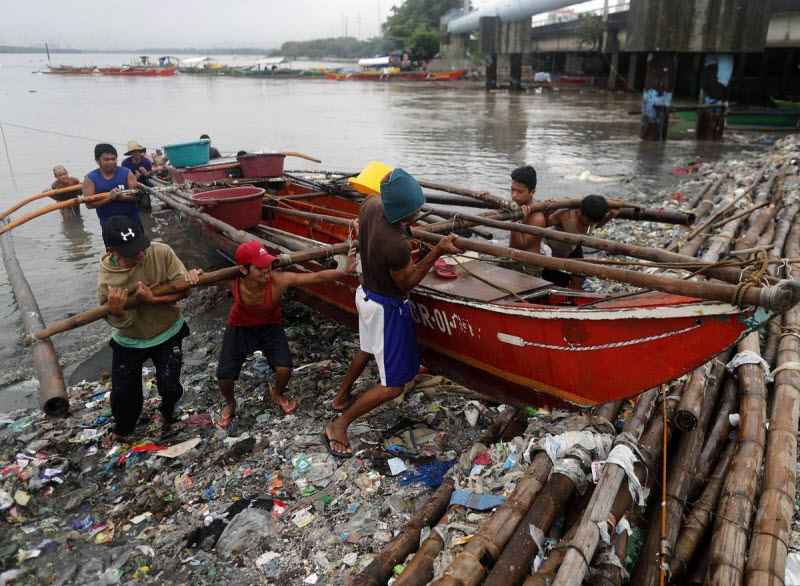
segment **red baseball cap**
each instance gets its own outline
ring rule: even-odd
[[[252,264],[259,268],[267,268],[277,259],[269,253],[259,241],[250,241],[239,246],[236,252],[236,261],[238,265],[247,265]]]

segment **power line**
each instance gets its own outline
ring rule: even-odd
[[[105,139],[99,139],[80,136],[57,132],[16,124],[0,121],[0,127],[4,126],[14,127],[33,131],[65,137],[94,142],[96,143],[109,142]],[[127,143],[123,141],[110,143],[121,146],[125,146]]]

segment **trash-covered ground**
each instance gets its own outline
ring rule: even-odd
[[[453,528],[435,568],[440,572],[514,487],[529,463],[531,440],[582,428],[590,418],[545,410],[528,410],[527,423],[485,450],[473,446],[496,416],[505,409],[440,377],[420,375],[402,399],[384,406],[351,426],[349,436],[357,456],[343,461],[329,455],[321,436],[327,422],[336,415],[329,406],[357,346],[357,334],[289,300],[282,305],[296,369],[286,393],[300,402],[300,410],[287,416],[267,398],[270,376],[265,359],[257,357],[247,363],[237,384],[238,412],[232,426],[223,430],[212,423],[224,406],[213,377],[228,303],[214,290],[195,291],[186,307],[193,333],[184,343],[186,393],[178,411],[187,429],[163,439],[154,417],[159,402],[151,370],[144,373],[147,401],[133,444],[117,444],[110,438],[109,380],[85,382],[70,389],[72,417],[49,421],[31,409],[0,415],[0,511],[7,529],[0,536],[0,580],[18,584],[345,584],[376,555],[429,496],[445,474],[456,474],[458,489],[483,496]],[[791,135],[765,151],[763,160],[728,161],[711,166],[686,161],[687,180],[670,193],[654,195],[647,205],[684,209],[683,201],[724,171],[732,173],[740,190],[765,162],[795,156],[800,141]],[[679,229],[646,223],[612,222],[594,235],[664,248]],[[800,521],[795,513],[790,540],[791,550],[800,550]],[[356,384],[356,391],[366,390],[378,380],[369,368]],[[796,171],[787,175],[784,198],[799,190]],[[600,286],[590,278],[587,287]]]
[[[438,377],[423,374],[401,400],[350,426],[350,440],[358,456],[344,461],[329,455],[321,436],[327,422],[336,415],[328,408],[357,345],[357,335],[298,304],[284,302],[284,313],[296,368],[287,393],[301,402],[299,411],[286,417],[265,395],[271,377],[265,358],[248,361],[237,384],[238,412],[232,426],[224,430],[212,424],[223,404],[213,376],[220,345],[222,322],[204,332],[196,330],[185,342],[184,395],[178,414],[189,426],[173,437],[161,438],[154,416],[159,402],[152,371],[145,370],[146,405],[132,444],[115,443],[110,434],[109,380],[86,382],[70,388],[72,417],[51,421],[30,410],[0,415],[0,512],[9,529],[0,535],[0,579],[22,584],[110,584],[137,581],[170,584],[231,583],[343,583],[370,560],[430,494],[450,463],[477,440],[499,411],[468,391]],[[364,391],[378,380],[369,367],[354,388]],[[210,291],[194,302],[199,311],[220,300]]]

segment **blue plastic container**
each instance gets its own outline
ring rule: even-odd
[[[167,145],[163,147],[166,155],[173,167],[178,168],[206,164],[209,160],[209,142],[208,138],[197,141]]]

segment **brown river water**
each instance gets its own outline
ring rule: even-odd
[[[130,78],[33,74],[46,66],[44,55],[0,55],[0,209],[5,210],[17,201],[50,186],[53,166],[62,163],[78,179],[94,168],[93,147],[96,142],[113,142],[122,154],[126,141],[135,140],[152,150],[166,144],[194,140],[204,132],[223,153],[267,149],[307,153],[324,161],[319,165],[287,157],[286,169],[328,169],[357,172],[371,160],[379,160],[431,181],[506,194],[511,170],[521,164],[533,164],[539,175],[537,198],[579,197],[591,193],[630,199],[650,199],[679,181],[668,171],[696,160],[711,162],[762,148],[756,141],[702,144],[690,139],[672,140],[662,145],[638,142],[638,117],[626,114],[640,105],[637,95],[599,92],[485,93],[477,83],[407,83],[336,82],[323,79],[274,81],[243,78],[180,76],[168,78]],[[17,256],[48,325],[95,305],[96,266],[103,248],[95,212],[84,209],[79,220],[64,221],[56,211],[12,231]],[[4,268],[0,270],[0,412],[29,404],[36,390],[30,353],[23,345],[20,316]],[[195,242],[170,213],[160,212],[144,219],[152,235],[172,245],[188,267],[217,268],[224,262],[213,251]],[[103,321],[53,338],[67,372],[105,344],[111,331]],[[55,55],[53,64],[124,64],[134,55]],[[218,56],[221,63],[236,62],[233,57]],[[31,210],[44,204],[36,202],[24,209]]]

